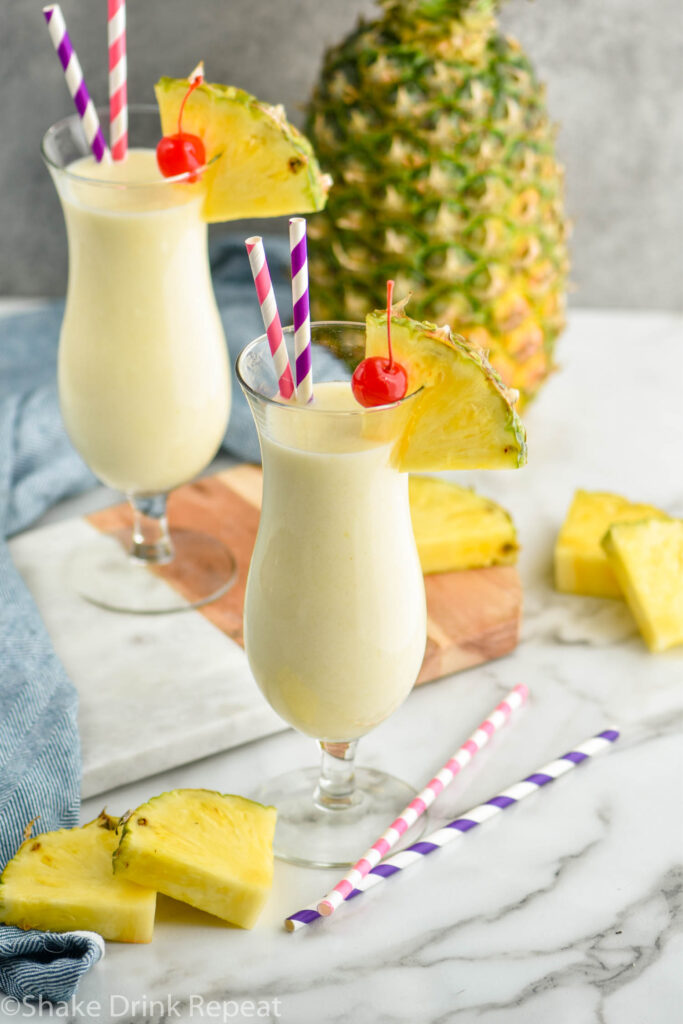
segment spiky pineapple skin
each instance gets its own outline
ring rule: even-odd
[[[398,296],[412,291],[411,310],[417,318],[445,322],[487,351],[491,362],[506,382],[530,398],[553,368],[553,346],[564,325],[564,295],[568,271],[567,222],[563,207],[563,172],[555,157],[554,126],[548,121],[544,92],[519,44],[499,33],[489,0],[391,3],[387,0],[385,16],[368,24],[361,21],[353,34],[325,55],[322,74],[311,101],[306,129],[322,164],[335,178],[326,210],[310,219],[310,244],[313,314],[316,319],[362,318],[368,310],[382,304],[387,277],[396,279]],[[342,353],[352,363],[362,354]]]

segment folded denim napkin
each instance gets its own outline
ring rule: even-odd
[[[79,821],[80,755],[77,725],[77,695],[56,656],[36,608],[12,562],[4,538],[28,526],[56,501],[94,486],[95,479],[68,442],[60,417],[55,379],[57,340],[64,305],[57,302],[37,311],[0,320],[0,870],[17,850],[27,823],[35,817],[37,832],[72,826]],[[0,989],[17,998],[68,999],[76,989],[80,978],[103,955],[103,940],[89,932],[59,935],[0,926]],[[212,266],[215,288],[228,339],[231,363],[248,340],[264,332],[244,244],[236,239],[222,242],[213,249]],[[258,440],[247,405],[233,373],[233,409],[223,449],[242,460],[259,461]],[[289,255],[286,240],[274,237],[265,243],[283,322],[291,322]],[[339,374],[339,363],[325,351],[314,354],[314,373],[318,380]]]

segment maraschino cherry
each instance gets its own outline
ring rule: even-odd
[[[205,148],[202,140],[199,136],[182,131],[182,118],[186,102],[194,90],[204,81],[202,64],[190,77],[190,84],[180,106],[177,133],[162,137],[157,146],[156,153],[158,165],[163,177],[172,177],[189,173],[189,181],[196,181],[198,176],[195,172],[206,164]]]
[[[387,283],[387,330],[388,358],[377,356],[364,358],[357,366],[352,377],[352,390],[357,401],[365,407],[380,406],[398,401],[406,395],[408,382],[405,368],[393,359],[391,340],[391,315],[394,281],[390,279]]]

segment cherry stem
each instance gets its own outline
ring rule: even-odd
[[[393,369],[393,358],[391,340],[391,313],[393,298],[394,280],[387,280],[387,337],[389,361],[389,369]]]
[[[192,93],[197,87],[203,83],[203,75],[197,75],[190,84],[190,85],[181,103],[178,119],[178,134],[182,135],[182,119],[185,106],[186,103]]]

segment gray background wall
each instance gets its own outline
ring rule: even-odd
[[[551,113],[561,124],[559,150],[567,170],[568,205],[574,222],[573,253],[575,305],[683,309],[683,9],[678,0],[507,0],[501,16],[506,29],[519,38],[547,83]],[[317,76],[323,47],[344,37],[360,14],[371,15],[376,7],[367,0],[128,0],[129,85],[132,97],[152,99],[151,84],[162,74],[184,75],[203,56],[211,79],[237,84],[268,100],[284,102],[292,119],[301,122],[301,110]],[[71,112],[70,101],[42,19],[42,0],[0,0],[0,295],[57,295],[63,293],[66,274],[66,243],[56,196],[37,153],[41,134],[51,122]],[[62,0],[62,7],[90,87],[99,102],[106,101],[106,0]]]

